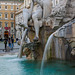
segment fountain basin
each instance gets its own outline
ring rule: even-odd
[[[0,56],[0,75],[40,75],[40,69],[41,61],[29,60],[28,60],[24,57],[21,59],[17,58],[17,56],[15,55],[7,55],[5,56]],[[46,61],[45,63],[44,70],[43,68],[44,72],[43,75],[75,75],[75,61],[69,61],[71,62],[67,61],[53,60],[49,60],[51,61]]]

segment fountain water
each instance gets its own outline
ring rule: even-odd
[[[49,52],[50,52],[51,44],[52,43],[52,38],[54,42],[54,45],[55,45],[55,56],[56,56],[56,58],[59,58],[60,59],[62,58],[62,54],[61,54],[61,46],[62,44],[59,44],[59,40],[58,40],[58,37],[64,37],[64,35],[65,33],[64,32],[65,32],[65,30],[61,30],[61,29],[64,29],[64,26],[61,27],[52,34],[50,35],[49,39],[48,39],[47,44],[46,43],[45,50],[44,50],[43,59],[42,59],[42,63],[41,63],[41,71],[40,71],[40,75],[43,75],[43,67],[44,67],[45,60],[47,60],[47,53],[49,49]],[[56,36],[56,38],[53,39],[53,36]],[[60,41],[62,41],[60,40]],[[49,56],[51,56],[49,55]],[[60,30],[61,30],[61,31]],[[59,34],[60,33],[60,34]],[[61,42],[62,43],[62,42]],[[60,49],[59,48],[60,48]],[[49,53],[50,54],[50,53]]]
[[[54,38],[54,43],[55,41],[54,46],[55,44],[55,50],[56,58],[59,58],[58,49],[59,51],[58,47],[59,49],[58,44],[58,38]]]
[[[47,52],[48,52],[48,54],[51,54],[49,53],[50,52],[51,44],[54,36],[56,36],[56,37],[58,36],[59,37],[59,34],[58,34],[61,28],[60,28],[53,33],[51,34],[46,44],[46,46],[45,46],[45,50],[44,50],[43,59],[42,59],[42,63],[41,63],[41,71],[40,71],[40,75],[43,75],[43,67],[44,67],[45,60],[47,60]],[[58,38],[54,38],[54,42],[55,42],[55,54],[56,54],[56,58],[61,58],[61,50],[59,51],[59,49],[58,49],[59,47],[58,47]],[[48,55],[49,57],[50,55]],[[61,33],[60,33],[61,34]],[[48,51],[49,51],[49,52]]]
[[[21,43],[19,53],[19,57],[23,56],[21,55],[22,53],[22,47],[24,40],[26,36],[27,29],[25,29],[23,37],[21,41]]]
[[[47,60],[47,51],[50,50],[53,37],[53,35],[54,33],[49,36],[51,37],[49,37],[45,47],[43,57],[41,65],[41,68],[40,75],[43,75],[43,69],[45,60]]]

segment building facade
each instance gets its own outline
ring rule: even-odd
[[[3,40],[6,36],[7,38],[13,36],[14,38],[15,34],[15,13],[18,9],[18,5],[22,4],[16,1],[0,1],[0,40],[2,38]]]

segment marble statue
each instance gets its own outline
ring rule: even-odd
[[[33,3],[32,1],[30,8],[31,9],[24,8],[23,11],[23,18],[24,22],[23,23],[24,27],[28,27],[28,18],[29,20],[32,14],[33,7]],[[22,44],[25,39],[27,31],[27,29],[25,29],[22,40]]]
[[[37,3],[37,5],[35,5],[33,9],[32,18],[34,22],[35,34],[36,34],[34,39],[38,39],[39,37],[39,30],[42,25],[42,22],[50,16],[51,11],[52,7],[52,3],[51,0],[34,0],[34,3]]]
[[[36,4],[33,9],[32,18],[34,22],[35,34],[35,38],[33,39],[38,39],[39,37],[39,30],[42,25],[42,20],[41,22],[42,16],[42,9],[40,5],[38,4]]]
[[[52,1],[50,0],[34,0],[34,2],[36,2],[42,6],[43,10],[43,19],[45,19],[50,16],[50,15],[52,8]]]
[[[33,8],[33,0],[29,9],[25,8],[23,10],[23,16],[24,22],[23,23],[24,27],[28,27],[28,19],[31,17]],[[18,55],[20,59],[22,56],[22,52],[23,50],[22,49],[23,43],[25,40],[27,32],[27,29],[25,29],[21,42],[20,50],[19,51],[19,55]]]
[[[31,9],[24,8],[23,11],[23,16],[24,22],[23,23],[24,27],[28,27],[28,19],[30,19],[32,15],[32,18],[34,22],[35,34],[35,38],[33,39],[39,39],[39,30],[42,25],[42,21],[45,19],[47,19],[50,15],[52,6],[51,8],[51,6],[52,2],[51,4],[51,0],[32,0],[32,2],[30,8]],[[21,42],[21,45],[19,54],[19,58],[23,57],[22,56],[22,50],[23,52],[22,47],[23,43],[25,40],[27,32],[27,29],[25,29]],[[34,3],[38,3],[36,5],[35,4],[33,9],[33,5]],[[42,15],[43,15],[43,16],[42,17]]]
[[[23,15],[24,23],[23,23],[25,27],[28,27],[27,22],[28,24],[28,18],[29,20],[32,14],[33,6],[33,0],[29,9],[28,8],[24,8],[23,11]]]

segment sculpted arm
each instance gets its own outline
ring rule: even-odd
[[[42,21],[38,19],[41,19],[42,17],[42,9],[40,5],[38,4],[34,6],[33,15],[32,13],[32,18],[34,22],[35,34],[35,38],[39,38],[39,31],[41,25],[42,27]]]

